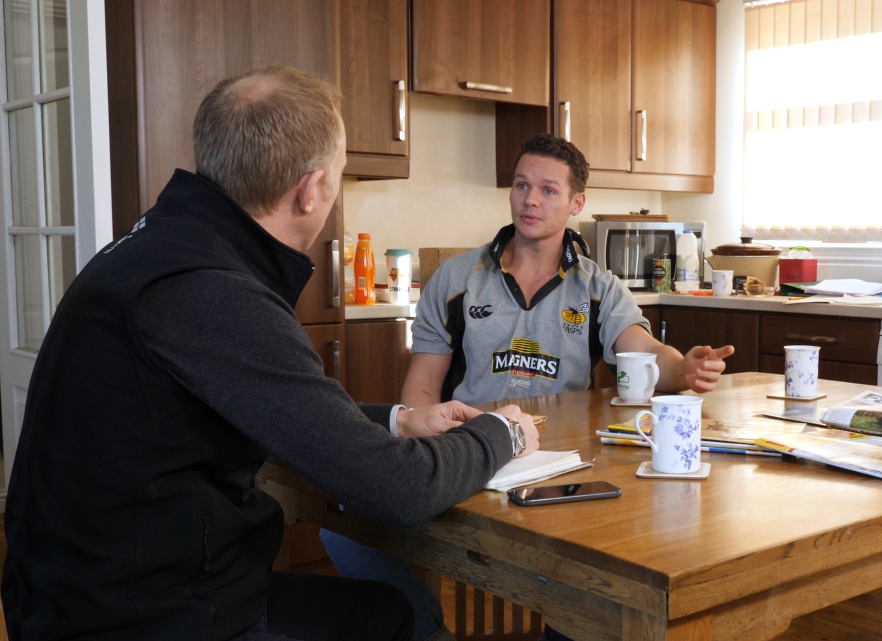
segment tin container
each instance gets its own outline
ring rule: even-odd
[[[659,293],[668,293],[672,291],[671,281],[672,283],[672,267],[670,258],[661,257],[654,260],[653,275],[653,291]]]

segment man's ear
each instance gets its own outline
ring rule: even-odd
[[[584,192],[580,192],[574,196],[570,206],[570,212],[571,216],[575,216],[579,214],[582,210],[585,204],[586,200],[586,196]]]
[[[316,169],[303,175],[295,188],[295,195],[300,210],[306,213],[311,213],[314,207],[316,198],[319,194],[320,182],[324,175],[324,170],[320,169]]]

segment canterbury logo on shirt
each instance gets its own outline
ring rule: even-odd
[[[537,376],[554,380],[558,378],[560,358],[552,355],[540,353],[540,343],[526,339],[512,339],[510,348],[504,351],[494,352],[492,358],[492,374],[509,372],[513,375],[532,378]]]
[[[469,306],[469,314],[472,318],[477,319],[482,319],[488,317],[493,313],[490,305],[474,306]]]

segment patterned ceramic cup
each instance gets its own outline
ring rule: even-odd
[[[678,474],[697,472],[700,466],[701,416],[701,398],[690,396],[660,396],[651,399],[652,411],[642,411],[637,413],[634,420],[637,430],[649,443],[652,449],[652,467],[656,472]],[[640,427],[640,421],[645,415],[652,418],[652,437],[647,436]]]
[[[652,395],[659,377],[659,369],[656,363],[656,354],[652,353],[630,352],[616,353],[617,369],[617,389],[620,398],[629,403],[645,403]]]
[[[784,368],[785,382],[785,395],[794,398],[808,398],[816,396],[818,392],[818,367],[820,346],[785,346],[785,364]]]

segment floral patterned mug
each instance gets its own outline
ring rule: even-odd
[[[784,346],[785,356],[785,395],[794,398],[810,398],[818,395],[818,367],[820,347],[816,346],[796,345],[792,346]]]
[[[681,474],[699,471],[700,463],[701,419],[701,398],[690,396],[659,396],[651,399],[652,411],[639,411],[634,419],[635,427],[642,437],[649,442],[652,452],[652,466],[655,471],[661,473]],[[652,418],[652,437],[645,435],[640,426],[640,422],[644,415]]]

